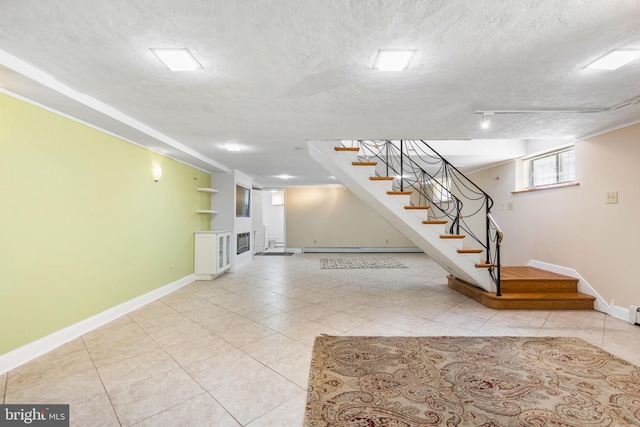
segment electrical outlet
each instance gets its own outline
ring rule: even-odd
[[[505,205],[504,203],[500,203],[500,210],[504,210],[505,209]]]
[[[606,199],[606,204],[614,204],[618,203],[618,192],[616,191],[614,192],[607,192],[605,193]]]

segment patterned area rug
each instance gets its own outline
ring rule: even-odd
[[[401,268],[409,268],[401,263],[391,258],[332,258],[328,259],[320,259],[322,269],[378,269]]]
[[[578,338],[546,337],[366,337],[321,336],[316,338],[311,366],[304,426],[368,427],[469,426],[497,427],[502,426],[623,426],[640,425],[640,368]]]

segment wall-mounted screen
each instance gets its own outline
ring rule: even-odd
[[[250,200],[251,192],[249,188],[244,187],[240,185],[236,185],[236,217],[250,217]]]

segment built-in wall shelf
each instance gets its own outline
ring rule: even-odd
[[[196,191],[206,193],[208,193],[210,196],[216,193],[218,193],[218,190],[216,189],[211,188],[207,187],[203,187],[199,188],[196,188]],[[216,214],[219,212],[214,210],[204,209],[206,210],[197,210],[196,212],[199,214]]]

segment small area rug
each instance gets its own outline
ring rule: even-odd
[[[401,263],[391,258],[329,258],[325,259],[320,259],[322,269],[377,269],[400,268],[409,268]]]
[[[377,337],[321,336],[316,338],[311,365],[304,426],[366,427],[471,426],[495,427],[500,426],[625,426],[640,425],[640,368],[580,339],[561,337]]]
[[[292,256],[293,254],[293,252],[263,252],[254,254],[256,256]]]

